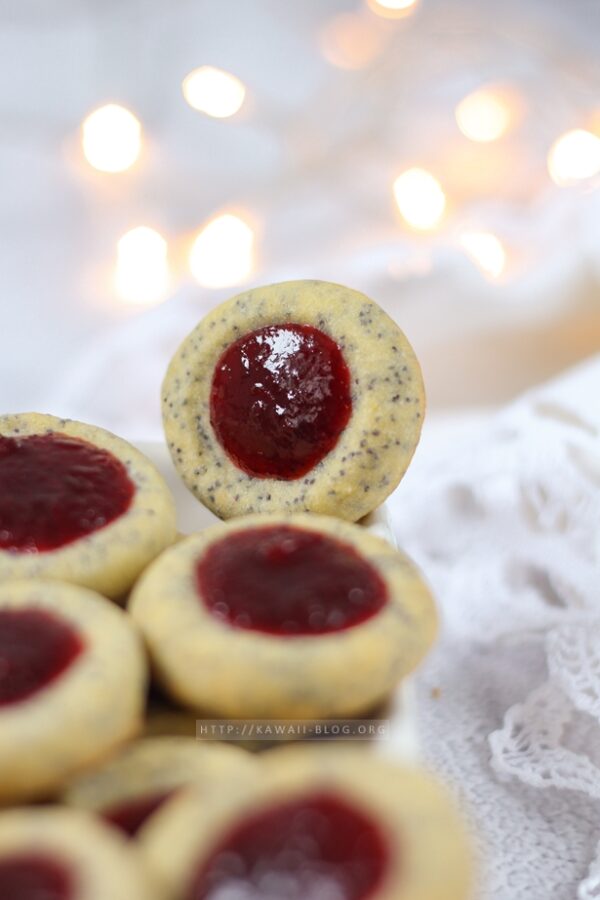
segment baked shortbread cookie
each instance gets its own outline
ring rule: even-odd
[[[361,712],[385,697],[401,678],[411,672],[432,645],[438,620],[431,594],[413,564],[387,542],[348,522],[307,514],[292,516],[252,516],[221,523],[168,549],[144,574],[131,595],[130,611],[145,638],[159,683],[176,702],[217,715],[245,717],[314,717],[348,715]]]
[[[46,415],[24,413],[0,416],[0,582],[9,578],[50,577],[83,585],[115,599],[125,593],[145,566],[176,538],[174,502],[163,478],[142,454],[125,441],[100,428]]]
[[[102,816],[130,836],[135,836],[162,804],[184,786],[192,784],[207,794],[213,790],[230,789],[237,779],[251,778],[257,764],[255,759],[244,751],[229,745],[216,743],[208,744],[186,737],[164,737],[141,740],[130,744],[103,766],[81,776],[70,784],[63,796],[63,802],[90,810]]]
[[[0,586],[0,803],[8,803],[50,795],[62,786],[67,778],[85,767],[102,760],[122,742],[137,733],[142,723],[147,677],[147,666],[141,641],[128,616],[99,595],[81,587],[48,580],[13,581]]]
[[[419,439],[425,404],[422,376],[416,356],[400,328],[377,304],[358,292],[329,282],[297,281],[256,288],[223,303],[208,314],[182,344],[172,360],[163,387],[163,414],[166,437],[174,463],[188,488],[220,518],[260,512],[314,512],[356,521],[374,509],[394,490],[408,466]]]
[[[81,811],[55,807],[33,809],[17,809],[0,812],[0,897],[4,900],[160,900],[162,894],[155,887],[138,856],[119,834],[92,816]]]
[[[445,791],[419,770],[401,768],[364,753],[337,750],[282,750],[268,754],[261,778],[248,783],[243,790],[215,793],[206,803],[194,789],[174,799],[159,812],[142,835],[141,848],[149,868],[155,871],[170,900],[215,900],[222,897],[275,900],[463,900],[469,895],[470,869],[468,845],[462,823]]]

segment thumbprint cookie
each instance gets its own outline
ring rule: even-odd
[[[328,517],[303,514],[292,516],[249,516],[218,524],[171,547],[146,570],[132,593],[129,610],[144,636],[158,682],[172,699],[189,707],[222,716],[309,717],[351,715],[365,710],[384,698],[402,678],[411,672],[430,648],[436,632],[437,618],[432,596],[412,562],[385,541],[358,526]]]
[[[317,281],[297,281],[256,288],[231,299],[211,311],[184,341],[173,358],[164,382],[162,399],[165,433],[174,463],[188,488],[220,518],[262,512],[293,513],[307,511],[356,521],[373,510],[394,490],[408,467],[420,435],[425,403],[423,383],[418,361],[402,330],[378,305],[364,295],[336,284]]]
[[[179,737],[145,738],[130,744],[103,766],[79,777],[69,785],[63,797],[66,803],[95,812],[130,836],[135,836],[157,810],[182,787],[193,784],[206,793],[224,786],[229,790],[237,778],[250,778],[257,763],[251,755],[231,745],[202,743],[192,738]]]
[[[265,761],[265,773],[236,793],[224,791],[204,802],[201,794],[193,790],[175,799],[160,812],[145,831],[141,843],[142,853],[170,900],[217,900],[233,898],[272,900],[466,900],[470,887],[470,866],[468,842],[462,822],[446,792],[427,776],[416,769],[405,769],[358,752],[338,750],[334,753],[326,750],[274,750]]]
[[[11,803],[50,795],[77,771],[103,759],[121,743],[135,734],[142,724],[147,676],[147,667],[142,643],[128,616],[115,605],[87,589],[52,580],[22,580],[0,585],[0,803]]]
[[[146,565],[176,538],[174,502],[162,476],[142,454],[125,441],[102,429],[93,426],[40,414],[0,415],[0,581],[15,578],[48,577],[80,584],[113,598],[123,596]]]
[[[16,809],[0,812],[0,897],[4,900],[162,900],[162,894],[157,892],[141,861],[122,836],[92,816],[81,811],[55,807]]]

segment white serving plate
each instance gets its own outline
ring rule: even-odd
[[[179,477],[171,459],[167,446],[159,442],[136,442],[137,448],[152,461],[165,479],[175,499],[178,530],[183,534],[189,534],[201,531],[220,521],[215,515],[200,503],[186,487]],[[408,679],[399,687],[390,701],[390,707],[381,717],[390,722],[387,737],[375,741],[383,754],[415,762],[419,756],[417,731],[415,725],[414,704],[415,700],[413,687]],[[391,526],[388,511],[384,504],[361,521],[360,525],[395,546],[396,542]]]

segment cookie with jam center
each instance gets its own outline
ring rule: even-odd
[[[110,604],[101,596],[81,587],[49,580],[22,580],[0,585],[0,804],[50,796],[78,771],[105,758],[121,743],[135,735],[142,725],[147,677],[147,666],[142,643],[128,616],[114,604]]]
[[[45,415],[24,413],[0,416],[0,581],[13,578],[51,577],[88,587],[112,598],[118,598],[128,590],[144,567],[176,538],[174,502],[165,482],[150,461],[131,445],[107,431],[90,425]]]
[[[156,891],[141,861],[119,834],[92,816],[80,811],[56,807],[0,811],[0,896],[5,900],[110,900],[161,900],[162,894]]]
[[[173,358],[163,385],[163,416],[166,437],[174,463],[188,488],[220,518],[262,512],[314,512],[356,521],[373,510],[394,490],[408,467],[420,435],[426,402],[419,362],[401,329],[378,305],[364,295],[336,284],[318,281],[297,281],[256,288],[233,298],[213,309],[184,341]]]
[[[246,784],[243,790],[216,793],[206,803],[194,789],[172,801],[154,818],[142,836],[141,846],[144,857],[172,900],[216,900],[221,897],[259,897],[263,900],[322,900],[330,897],[336,900],[465,900],[470,894],[470,863],[468,843],[462,822],[446,792],[428,776],[415,769],[406,769],[363,753],[339,750],[285,750],[268,753],[260,778]]]
[[[132,592],[129,609],[145,638],[158,682],[174,701],[218,716],[303,718],[350,715],[361,712],[383,699],[403,677],[412,671],[432,645],[438,624],[432,596],[412,562],[387,542],[348,522],[304,513],[296,516],[248,516],[220,523],[173,546],[149,567]]]
[[[67,804],[84,808],[101,816],[133,838],[164,803],[184,787],[192,784],[207,794],[213,790],[230,789],[236,779],[252,777],[256,764],[255,759],[247,753],[230,745],[202,743],[192,738],[178,737],[164,737],[139,740],[127,746],[115,757],[99,768],[84,774],[69,784],[62,798]]]

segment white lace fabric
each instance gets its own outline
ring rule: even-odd
[[[481,860],[478,900],[591,900],[600,896],[600,771],[600,357],[526,396],[485,422],[473,438],[425,448],[391,502],[398,540],[422,567],[436,592],[444,620],[442,641],[417,678],[422,744],[428,762],[459,789],[472,820],[472,829]]]

